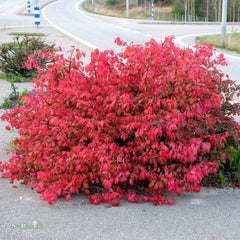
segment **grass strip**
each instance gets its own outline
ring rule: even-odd
[[[226,43],[224,44],[222,43],[221,38],[221,34],[211,35],[207,35],[203,36],[198,39],[198,43],[203,44],[201,43],[206,43],[211,45],[216,48],[228,50],[238,52],[236,53],[240,53],[240,33],[236,32],[231,33],[227,34],[226,39]]]
[[[13,32],[9,33],[9,35],[20,36],[47,36],[43,33],[39,33],[25,32]]]

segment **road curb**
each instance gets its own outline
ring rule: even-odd
[[[187,25],[221,25],[221,22],[185,22],[187,23],[183,22],[167,21],[154,21],[148,20],[150,21],[142,21],[138,23],[141,24],[170,24]],[[235,23],[228,22],[229,25],[239,25],[239,22],[233,22]]]

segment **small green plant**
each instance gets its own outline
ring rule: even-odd
[[[6,81],[7,77],[6,74],[5,74],[1,72],[0,73],[0,79],[5,79]]]
[[[19,100],[20,93],[17,91],[17,87],[12,83],[11,82],[11,87],[12,91],[9,96],[4,98],[4,102],[3,103],[0,107],[1,108],[5,109],[9,109],[16,106],[18,104],[20,106],[24,105],[23,104],[23,100]],[[30,94],[26,88],[21,94],[21,96],[25,96],[31,94],[31,91]]]
[[[218,173],[219,171],[219,177],[221,185],[230,185],[236,187],[240,186],[240,152],[238,148],[231,147],[231,152],[230,157],[229,157],[224,161],[226,162],[220,162],[219,164],[219,168]]]
[[[225,175],[224,176],[224,171],[220,170],[219,173],[219,177],[221,186],[222,186],[226,185],[227,179]]]
[[[204,186],[208,186],[210,185],[218,187],[227,186],[236,187],[240,187],[240,146],[238,146],[232,147],[234,146],[230,147],[230,152],[227,158],[223,161],[218,163],[219,165],[218,172],[216,176],[210,175],[204,179],[203,184]]]
[[[240,151],[235,151],[233,154],[232,164],[231,164],[233,169],[238,170],[240,170]]]
[[[12,91],[9,96],[4,98],[4,101],[2,105],[1,104],[1,108],[8,109],[13,107],[16,106],[17,102],[18,104],[18,98],[20,94],[19,93],[17,90],[16,86],[12,83],[11,82],[11,87]]]
[[[43,66],[50,62],[49,61],[47,56],[47,52],[43,58],[36,54],[39,50],[43,51],[47,51],[49,49],[54,50],[54,44],[50,45],[45,42],[42,38],[38,37],[38,38],[34,37],[24,36],[17,36],[13,38],[13,42],[5,43],[0,46],[0,67],[3,73],[13,75],[14,77],[14,81],[23,81],[19,77],[29,78],[34,77],[38,74],[35,68],[27,69],[24,64],[28,60],[28,55],[32,55],[38,59],[39,66]]]

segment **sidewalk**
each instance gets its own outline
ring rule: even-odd
[[[103,203],[97,206],[90,204],[86,195],[80,194],[72,196],[72,200],[68,203],[63,196],[53,206],[49,206],[46,201],[43,201],[36,192],[18,182],[13,183],[18,188],[13,188],[11,183],[6,179],[0,179],[0,240],[83,240],[87,239],[94,240],[186,240],[236,240],[240,239],[240,212],[239,208],[240,200],[240,190],[207,188],[203,188],[200,193],[185,193],[178,197],[174,197],[176,204],[171,206],[165,205],[156,207],[151,203],[135,204],[124,201],[119,207],[112,207],[108,204]],[[73,44],[80,49],[90,51],[77,43],[48,26],[40,26],[39,31],[47,34],[46,40],[62,46],[65,53]],[[10,133],[5,130],[6,122],[0,121],[0,161],[6,161],[11,157],[6,155],[5,151],[9,143],[16,133]],[[8,81],[0,80],[0,105],[4,97],[8,96],[11,91]],[[12,37],[8,35],[9,32],[24,31],[22,29],[7,29],[1,32],[0,40],[3,42],[10,41]],[[16,85],[20,92],[26,88],[31,89],[32,83],[17,83]],[[30,32],[37,29],[33,27],[24,30]],[[0,115],[5,111],[0,110]],[[45,2],[40,0],[41,3]]]

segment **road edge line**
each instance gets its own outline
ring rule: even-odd
[[[104,51],[98,47],[97,46],[86,41],[67,31],[59,26],[55,24],[46,16],[45,11],[48,7],[56,3],[57,2],[53,2],[44,7],[43,8],[41,11],[44,18],[51,26],[57,29],[57,30],[70,37],[82,44],[86,46],[87,47],[91,48],[92,50],[97,49],[101,50],[99,51]]]

